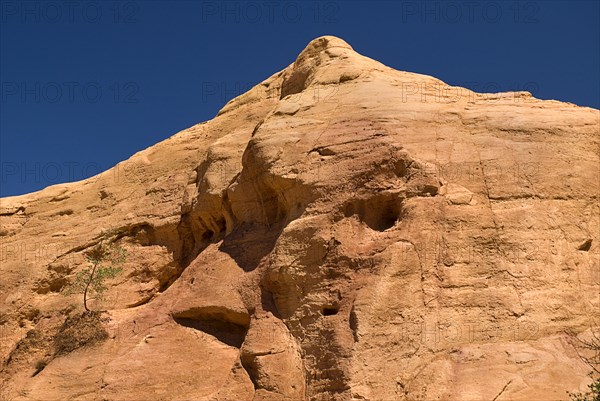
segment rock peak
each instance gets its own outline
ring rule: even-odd
[[[291,94],[299,93],[312,83],[317,70],[329,64],[332,59],[356,59],[357,54],[348,43],[341,39],[333,36],[321,36],[311,41],[298,56],[295,61],[285,74],[284,80],[282,84],[281,98]],[[332,75],[338,75],[342,72],[343,66],[338,63]]]
[[[347,42],[340,38],[330,35],[327,35],[316,38],[309,42],[304,51],[314,49],[319,51],[334,47],[341,47],[353,50],[351,46]]]
[[[343,48],[353,50],[353,48],[346,42],[338,37],[326,35],[316,38],[309,42],[305,48],[298,56],[296,60],[296,64],[300,63],[309,58],[311,58],[317,55],[323,51],[334,48]]]

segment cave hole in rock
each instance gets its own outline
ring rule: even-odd
[[[586,252],[590,250],[591,248],[592,243],[592,239],[587,239],[584,243],[580,245],[577,249],[581,251],[586,251]]]
[[[384,193],[379,194],[367,199],[356,199],[346,204],[344,211],[344,217],[358,216],[359,220],[364,223],[370,228],[376,231],[384,231],[393,227],[400,218],[402,210],[402,200],[396,194]]]
[[[335,315],[339,312],[339,308],[335,307],[323,307],[322,311],[322,315],[325,316],[331,316]]]
[[[216,338],[217,340],[233,347],[240,348],[243,343],[249,327],[249,316],[226,310],[210,308],[203,310],[201,309],[189,311],[177,314],[173,314],[174,321],[179,325],[201,331]]]
[[[423,195],[432,196],[432,197],[437,195],[439,190],[439,189],[437,186],[428,184],[426,184],[422,186],[421,190],[421,194]]]

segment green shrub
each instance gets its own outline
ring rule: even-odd
[[[104,294],[107,289],[104,284],[106,279],[113,278],[122,271],[121,265],[125,260],[126,254],[124,249],[120,247],[112,247],[101,243],[85,253],[89,266],[77,274],[74,282],[67,287],[63,294],[68,295],[79,293],[83,294],[83,304],[86,311],[90,311],[87,304],[88,296],[93,296],[93,299],[102,299]]]

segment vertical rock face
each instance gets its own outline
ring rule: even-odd
[[[571,338],[589,330],[600,307],[599,110],[534,98],[528,93],[478,94],[420,74],[397,71],[358,54],[340,38],[322,37],[310,42],[293,64],[228,103],[213,120],[189,128],[97,176],[81,182],[50,187],[30,195],[0,199],[1,395],[9,400],[409,400],[558,399],[585,386],[588,368],[579,358]],[[129,251],[123,274],[110,282],[106,299],[93,302],[109,338],[59,355],[53,351],[54,340],[66,316],[80,314],[81,300],[60,295],[86,265],[83,253],[101,241],[118,244]]]

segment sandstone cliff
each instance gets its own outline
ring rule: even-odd
[[[480,94],[448,85],[432,77],[392,69],[359,54],[340,38],[322,37],[310,42],[293,64],[228,103],[213,120],[193,126],[90,179],[0,200],[0,355],[2,360],[0,400],[322,400],[566,400],[566,392],[585,388],[589,368],[579,359],[571,335],[584,335],[596,325],[600,306],[599,111],[562,102],[539,100],[527,92]],[[102,241],[121,245],[128,253],[123,274],[110,281],[106,299],[91,304],[102,313],[102,324],[109,337],[57,353],[56,339],[67,316],[81,315],[80,296],[64,297],[63,290],[86,265],[83,253]]]

